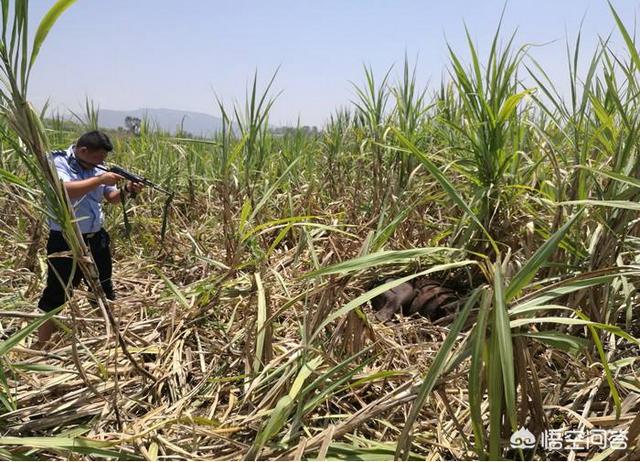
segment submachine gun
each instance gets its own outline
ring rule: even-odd
[[[103,165],[93,165],[97,168],[103,171],[110,172],[114,173],[121,176],[126,179],[135,183],[140,183],[152,188],[169,196],[172,197],[173,193],[152,182],[146,178],[128,171],[118,166],[112,166],[108,167]],[[133,194],[132,197],[136,197]]]
[[[164,239],[168,224],[169,208],[174,196],[174,193],[152,182],[146,178],[128,171],[118,166],[113,165],[108,167],[103,165],[94,165],[95,167],[103,171],[115,173],[134,183],[140,183],[167,195],[167,198],[164,204],[163,211],[160,245],[162,246],[164,242]],[[126,208],[124,204],[124,196],[121,196],[125,230],[125,234],[128,238],[131,228],[127,215]],[[136,194],[131,192],[128,197],[135,198]]]

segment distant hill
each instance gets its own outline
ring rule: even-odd
[[[209,137],[222,130],[222,119],[205,113],[167,109],[141,108],[127,111],[119,110],[99,109],[99,125],[104,128],[115,129],[119,127],[125,127],[125,118],[128,116],[142,119],[146,118],[150,122],[152,126],[175,135],[183,120],[183,130],[195,136],[200,136]]]

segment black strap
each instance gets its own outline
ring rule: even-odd
[[[126,196],[127,194],[122,190],[120,190],[120,200],[123,212],[124,228],[124,234],[126,238],[130,238],[131,226],[128,217],[126,205]]]

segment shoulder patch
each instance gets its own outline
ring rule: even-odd
[[[51,152],[51,156],[53,157],[62,156],[66,156],[67,154],[68,153],[64,150],[55,150]]]

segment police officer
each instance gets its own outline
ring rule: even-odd
[[[143,185],[128,181],[122,189],[115,186],[124,179],[115,173],[99,170],[95,166],[103,163],[113,146],[107,135],[99,131],[91,131],[84,134],[67,151],[56,151],[51,154],[59,177],[62,181],[73,206],[75,216],[85,242],[90,249],[97,267],[102,287],[108,299],[115,300],[115,293],[112,282],[112,261],[109,235],[103,227],[104,216],[102,206],[103,199],[111,203],[120,202],[122,194],[139,193]],[[66,287],[71,279],[73,287],[77,287],[83,276],[79,270],[72,275],[74,260],[70,257],[56,257],[48,259],[47,283],[38,304],[39,309],[50,311],[62,305],[67,299]],[[50,230],[47,245],[47,255],[71,250],[63,237],[60,224],[49,218],[48,226]],[[35,347],[42,347],[47,343],[56,329],[54,324],[50,319],[41,326],[38,333],[38,342]]]

